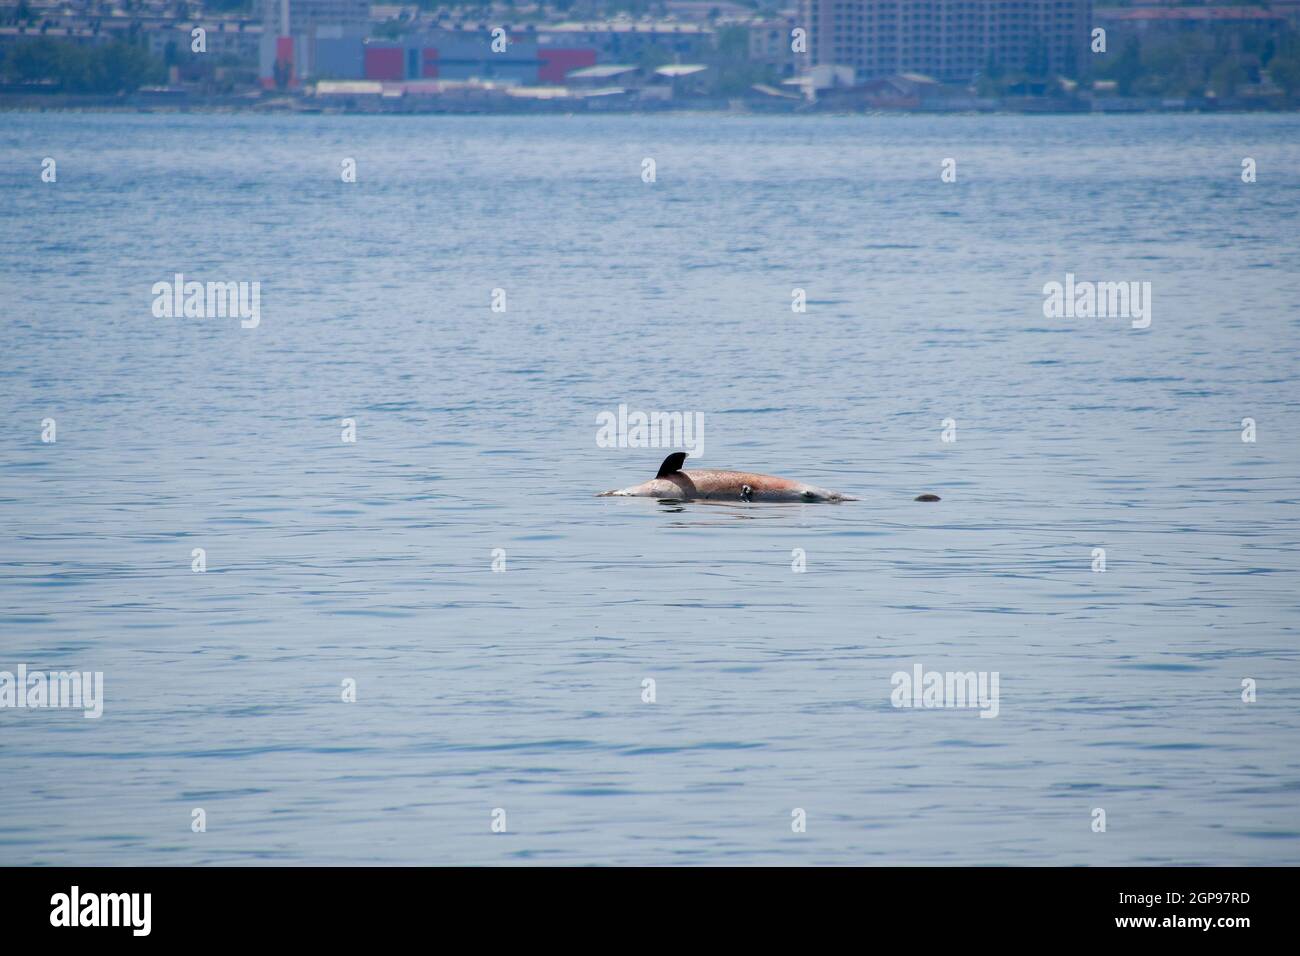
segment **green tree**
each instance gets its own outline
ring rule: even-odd
[[[1044,79],[1048,76],[1049,54],[1048,44],[1041,34],[1036,33],[1031,40],[1024,67],[1024,71],[1028,77],[1036,79]]]
[[[164,74],[163,65],[154,59],[141,47],[119,41],[99,46],[82,46],[48,38],[42,38],[16,45],[4,65],[5,74],[9,79],[21,82],[56,80],[65,91],[87,93],[106,93],[131,92],[143,85],[160,82]]]
[[[1269,66],[1269,71],[1273,81],[1291,97],[1300,96],[1300,57],[1284,55],[1280,55],[1271,60]]]
[[[1246,81],[1247,77],[1244,69],[1235,57],[1227,57],[1220,61],[1211,72],[1209,80],[1209,86],[1218,97],[1231,97],[1235,93],[1238,86]]]
[[[1142,71],[1140,44],[1136,37],[1130,37],[1119,55],[1114,61],[1104,64],[1098,73],[1101,78],[1115,81],[1119,94],[1130,95]]]

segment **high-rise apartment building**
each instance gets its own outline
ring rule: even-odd
[[[808,30],[810,64],[854,66],[861,81],[897,73],[920,73],[948,83],[966,83],[991,67],[1006,71],[1023,70],[1038,75],[1077,77],[1087,71],[1092,0],[800,0],[801,20]]]

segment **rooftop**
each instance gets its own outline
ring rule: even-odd
[[[678,78],[693,75],[705,71],[708,67],[704,65],[669,64],[658,68],[654,71],[658,75],[671,78]]]
[[[609,20],[588,22],[566,22],[537,26],[537,32],[575,32],[653,33],[712,34],[712,30],[707,24],[687,23],[672,21],[656,21]]]
[[[1112,20],[1131,21],[1266,21],[1287,19],[1284,15],[1258,6],[1238,6],[1234,7],[1184,7],[1134,8],[1096,7],[1094,11],[1096,16]]]
[[[570,71],[567,75],[567,79],[608,79],[635,71],[638,67],[631,65],[606,64],[582,68]]]

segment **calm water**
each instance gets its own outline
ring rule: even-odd
[[[0,669],[103,670],[104,717],[63,710],[0,710],[0,864],[591,863],[1196,864],[1300,863],[1300,721],[1297,314],[1300,297],[1300,117],[776,118],[700,117],[412,118],[0,114],[0,287],[5,305],[0,412]],[[781,473],[862,497],[842,506],[683,505],[591,496],[652,477],[665,449],[597,447],[596,414],[619,406],[704,414],[704,465]],[[260,281],[262,322],[153,318],[151,286],[178,271],[198,280]],[[891,707],[891,674],[923,668],[1000,673],[1000,715]],[[1152,282],[1153,320],[1043,318],[1041,287],[1070,271],[1081,279]],[[791,289],[807,289],[807,314],[791,312]],[[57,183],[40,182],[42,158],[57,160]],[[1257,160],[1258,183],[1240,181],[1244,156]],[[356,159],[358,182],[340,182],[342,158]],[[341,442],[341,418],[357,420],[357,443]],[[957,159],[957,183],[939,181],[945,157]],[[656,159],[657,183],[641,181],[642,158]],[[206,549],[207,573],[191,572],[192,549]],[[45,417],[57,420],[57,443],[40,441]],[[506,289],[507,312],[490,310],[492,289]],[[491,832],[493,808],[506,810],[507,833]]]

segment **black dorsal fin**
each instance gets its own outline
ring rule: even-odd
[[[665,458],[656,476],[657,479],[665,478],[681,470],[687,456],[685,452],[674,452]]]

